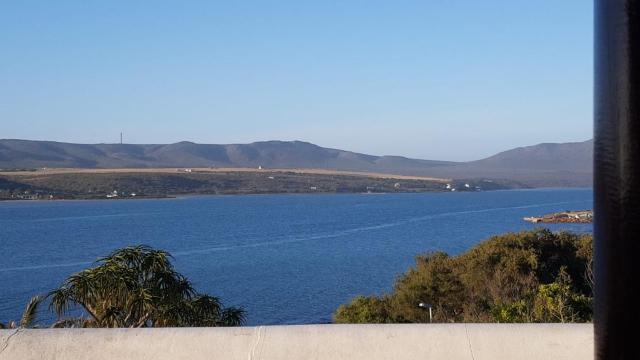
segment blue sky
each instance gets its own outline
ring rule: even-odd
[[[472,160],[514,147],[539,143],[587,140],[592,134],[592,3],[584,0],[550,0],[292,1],[165,1],[23,0],[0,2],[0,138],[20,138],[89,143],[116,142],[122,130],[130,143],[166,143],[184,140],[205,143],[239,143],[271,139],[311,141],[320,145],[380,155],[390,154],[432,159]]]

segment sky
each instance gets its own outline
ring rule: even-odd
[[[546,142],[582,141],[592,137],[593,2],[582,0],[418,0],[226,1],[0,0],[0,137],[85,143],[117,143],[122,131],[126,143],[171,143],[185,140],[201,143],[244,143],[263,140],[304,140],[324,146],[378,155],[400,155],[418,158],[462,161],[482,158],[510,148]]]

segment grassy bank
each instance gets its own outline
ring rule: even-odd
[[[446,186],[446,180],[376,174],[328,172],[315,173],[298,171],[194,171],[158,169],[154,171],[111,171],[105,170],[93,171],[7,172],[0,173],[0,199],[103,199],[117,191],[118,196],[113,198],[148,197],[156,198],[181,195],[216,194],[259,194],[282,193],[364,193],[427,192],[450,191]],[[450,182],[461,191],[492,190],[514,187],[514,184],[496,182],[470,181],[468,182]]]

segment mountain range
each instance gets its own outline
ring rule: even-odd
[[[324,169],[369,172],[462,179],[496,179],[520,182],[525,186],[538,187],[557,186],[562,187],[591,186],[592,178],[593,141],[566,143],[546,143],[509,150],[484,159],[466,162],[412,159],[400,156],[376,156],[323,147],[302,141],[268,141],[245,144],[199,144],[188,142],[169,144],[79,144],[44,141],[1,139],[0,144],[0,169],[49,168],[151,168],[174,167],[235,167],[250,168],[257,167],[285,169],[290,168]]]

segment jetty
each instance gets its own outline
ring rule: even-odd
[[[568,211],[549,214],[539,217],[524,217],[523,220],[534,223],[591,223],[593,218],[593,210],[581,210],[579,211]]]

